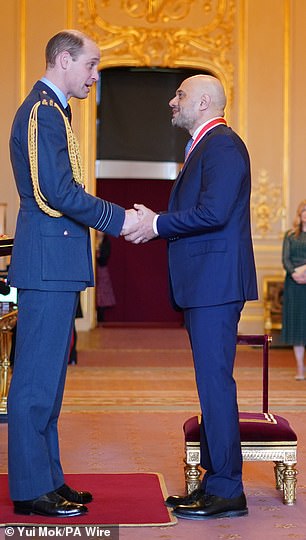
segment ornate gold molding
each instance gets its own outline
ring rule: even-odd
[[[257,180],[257,182],[253,183],[251,202],[252,219],[254,238],[279,238],[280,234],[279,230],[283,231],[282,223],[284,218],[285,212],[282,201],[282,186],[272,182],[267,171],[263,169],[259,173]],[[274,232],[275,228],[275,224],[278,225],[276,233]]]
[[[195,0],[122,0],[121,4],[123,10],[130,16],[134,18],[139,18],[146,19],[150,24],[158,21],[167,23],[170,21],[183,19],[189,14],[191,7]],[[211,4],[211,1],[207,1],[207,5]]]
[[[121,0],[77,0],[77,18],[79,27],[93,38],[99,45],[102,52],[101,67],[132,66],[185,67],[208,71],[220,78],[225,87],[229,103],[232,99],[233,77],[233,64],[230,58],[233,41],[234,18],[236,7],[236,0],[204,0],[200,2],[193,0]]]

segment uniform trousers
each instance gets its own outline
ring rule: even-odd
[[[8,445],[9,467],[9,487],[12,500],[31,500],[56,489],[65,482],[60,460],[58,437],[58,419],[61,407],[64,389],[71,336],[78,297],[78,293],[74,292],[27,290],[19,290],[18,299],[18,312],[14,368],[8,398]]]
[[[236,384],[233,376],[234,358],[235,360],[238,324],[243,306],[243,302],[234,302],[223,305],[184,309],[185,324],[189,335],[193,356],[196,380],[202,415],[201,431],[201,465],[206,471],[202,484],[202,489],[208,494],[228,498],[238,497],[243,492],[242,475],[242,462],[237,401]]]

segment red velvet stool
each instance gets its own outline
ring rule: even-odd
[[[297,461],[297,436],[285,418],[268,412],[268,347],[271,340],[270,336],[249,336],[240,335],[237,339],[237,344],[262,345],[263,349],[263,412],[239,412],[239,419],[243,461],[274,461],[274,468],[276,488],[283,492],[283,504],[292,505],[296,500],[296,478],[297,472],[295,468]],[[200,486],[200,478],[201,474],[200,463],[200,425],[201,417],[193,416],[186,421],[183,427],[185,439],[185,471],[186,491],[189,493]]]

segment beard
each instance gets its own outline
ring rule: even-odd
[[[176,113],[176,115],[172,118],[171,123],[172,121],[172,126],[182,128],[187,130],[188,132],[193,127],[194,123],[194,118],[192,118],[191,114],[187,112],[181,110]]]

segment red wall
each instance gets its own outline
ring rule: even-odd
[[[182,314],[173,310],[170,304],[169,295],[167,261],[167,246],[164,240],[157,239],[146,244],[136,245],[127,242],[122,238],[116,239],[111,237],[111,254],[108,265],[116,298],[116,306],[105,310],[105,322],[138,323],[160,323],[168,325],[182,325]],[[142,203],[156,211],[166,210],[173,181],[162,180],[99,179],[97,183],[97,195],[127,208],[131,208],[134,203]]]

